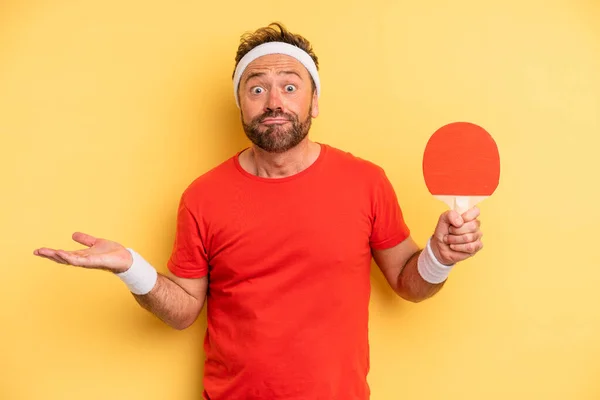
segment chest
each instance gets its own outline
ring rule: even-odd
[[[266,279],[273,277],[283,278],[315,273],[321,275],[358,272],[363,273],[370,263],[369,241],[372,224],[372,206],[369,199],[356,187],[333,182],[330,188],[318,192],[301,188],[275,188],[266,194],[240,193],[230,197],[226,208],[228,212],[213,215],[207,225],[207,250],[209,258],[211,280],[212,284],[243,282],[260,277]]]

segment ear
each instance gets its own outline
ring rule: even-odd
[[[316,118],[319,114],[318,96],[316,90],[313,92],[312,107],[310,111],[311,115],[312,118]]]

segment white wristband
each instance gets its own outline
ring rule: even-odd
[[[149,264],[143,257],[133,250],[127,247],[127,249],[133,257],[133,262],[130,268],[124,272],[116,274],[126,285],[131,292],[138,295],[144,295],[151,291],[157,282],[158,276],[156,269]]]
[[[431,239],[429,239],[425,248],[419,255],[417,267],[419,273],[424,280],[433,284],[437,284],[446,280],[451,270],[455,264],[449,265],[441,264],[436,258],[431,248],[430,243]]]

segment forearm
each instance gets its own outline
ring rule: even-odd
[[[429,298],[436,294],[444,285],[445,281],[435,284],[430,283],[423,279],[418,270],[418,260],[422,250],[412,255],[400,272],[398,276],[397,286],[397,291],[400,296],[405,299],[412,302],[419,302]]]
[[[187,292],[180,286],[164,275],[158,274],[157,282],[150,292],[144,295],[140,295],[134,294],[135,299],[141,306],[155,315],[165,323],[176,329],[184,329],[192,325],[203,307],[204,299],[197,299]]]

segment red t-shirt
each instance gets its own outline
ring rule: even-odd
[[[366,378],[369,369],[368,320],[371,250],[393,247],[409,236],[394,190],[382,169],[376,165],[330,146],[321,144],[321,151],[316,161],[306,169],[290,177],[275,179],[257,177],[243,170],[236,155],[198,178],[185,190],[179,206],[176,239],[168,267],[177,277],[200,278],[208,274],[209,284],[207,296],[207,330],[204,342],[206,357],[204,375],[205,399],[218,400],[257,399],[280,400],[366,400],[370,393]]]

